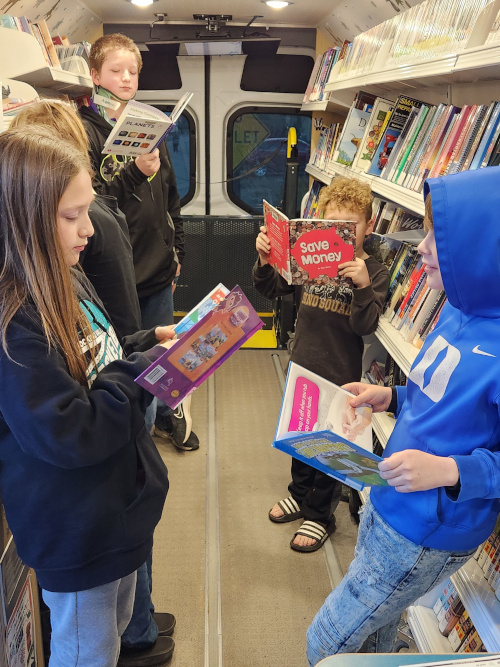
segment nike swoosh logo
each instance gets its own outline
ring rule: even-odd
[[[491,354],[483,351],[479,349],[479,345],[476,345],[473,350],[473,353],[485,356],[494,357],[496,358],[496,355]]]

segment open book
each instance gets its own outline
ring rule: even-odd
[[[222,283],[220,283],[199,302],[194,308],[175,324],[174,330],[178,338],[191,329],[194,324],[198,323],[206,314],[212,310],[225,299],[229,291]]]
[[[340,387],[294,363],[290,362],[284,393],[273,446],[290,455],[358,490],[371,485],[387,486],[387,482],[381,478],[378,469],[378,462],[383,459],[372,453],[372,429],[371,425],[372,411],[370,406],[363,405],[355,409],[349,405],[348,400],[352,395]]]
[[[264,222],[271,247],[268,261],[289,284],[297,285],[310,284],[327,284],[333,286],[341,284],[352,284],[350,279],[344,279],[338,276],[338,265],[354,259],[356,250],[356,224],[350,221],[315,219],[290,219],[283,213],[264,200],[263,204]]]
[[[187,92],[178,102],[169,117],[162,111],[150,105],[133,100],[128,101],[123,111],[106,141],[102,153],[136,157],[142,154],[151,152],[161,144],[172,129],[194,94]]]
[[[180,339],[169,349],[161,348],[162,353],[135,381],[173,409],[196,389],[203,382],[252,335],[264,325],[239,286],[235,286],[218,304],[211,299],[213,306],[198,322],[187,328]],[[210,304],[204,299],[205,306]]]

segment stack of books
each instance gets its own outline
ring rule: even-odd
[[[394,17],[356,36],[347,49],[336,80],[371,71],[421,62],[464,50],[467,46],[477,20],[491,0],[450,0],[446,2],[437,2],[433,0],[425,0]],[[500,24],[497,20],[490,34],[491,39],[498,39],[498,28]],[[384,58],[377,61],[378,54],[384,54]]]
[[[325,52],[317,56],[314,65],[303,100],[303,104],[307,104],[311,102],[322,101],[327,101],[329,98],[329,93],[325,92],[324,88],[330,78],[332,70],[335,64],[343,58],[346,51],[347,46],[349,42],[345,41],[342,47],[331,47]]]
[[[314,180],[308,195],[304,208],[302,215],[303,218],[314,218],[318,217],[318,205],[319,195],[323,185],[321,182]]]
[[[331,171],[329,166],[337,146],[337,143],[341,133],[342,127],[342,123],[332,123],[327,127],[323,127],[320,131],[318,142],[310,160],[310,164],[328,173]]]
[[[41,19],[34,23],[25,17],[17,17],[7,14],[2,14],[0,17],[0,27],[8,28],[25,32],[34,36],[37,40],[41,48],[48,66],[53,67],[60,67],[59,59],[47,25],[45,21]]]
[[[443,290],[430,289],[426,283],[426,276],[421,258],[414,245],[402,242],[393,262],[390,285],[386,299],[384,315],[395,328],[399,330],[404,340],[411,343],[418,348],[422,347],[425,338],[434,328],[446,301],[446,296]]]

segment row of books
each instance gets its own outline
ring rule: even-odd
[[[480,545],[473,556],[477,561],[479,566],[482,570],[485,578],[499,600],[500,600],[500,516],[493,531],[484,544]]]
[[[443,636],[447,637],[450,643],[453,652],[464,653],[473,653],[486,652],[484,645],[455,587],[449,578],[443,586],[440,594],[433,607],[439,630]]]
[[[425,180],[469,169],[476,169],[487,166],[497,166],[500,162],[500,102],[493,102],[488,105],[466,105],[462,108],[452,105],[441,104],[436,106],[412,100],[414,104],[400,133],[393,144],[392,150],[380,173],[380,177],[421,193]],[[368,173],[375,173],[381,165],[372,163]],[[387,133],[391,132],[389,119]]]
[[[479,17],[491,0],[449,0],[443,3],[436,0],[426,0],[384,22],[356,36],[347,49],[335,79],[337,80],[367,72],[429,60],[450,53],[458,53],[467,47],[471,34]],[[489,24],[480,25],[480,42],[486,43],[490,35],[497,33],[491,20]],[[380,53],[381,59],[376,61]],[[478,29],[475,33],[477,39]]]
[[[319,195],[323,185],[320,181],[314,180],[308,194],[308,197],[304,205],[304,209],[302,215],[303,218],[318,218],[318,205]]]
[[[395,102],[380,97],[360,110],[358,100],[366,98],[367,93],[360,91],[352,105],[333,153],[333,160],[359,172],[380,177],[417,192],[421,192],[426,179],[488,166],[498,166],[500,162],[500,102],[494,101],[489,104],[466,105],[462,108],[446,104],[432,105],[406,95],[400,95]],[[324,170],[328,172],[328,164]]]
[[[18,17],[3,13],[0,17],[0,27],[22,31],[32,35],[38,42],[47,63],[51,67],[61,67],[55,46],[46,23],[42,18],[34,23],[24,16]]]
[[[343,58],[349,41],[345,41],[342,47],[331,47],[322,54],[318,54],[307,86],[303,100],[303,105],[310,102],[328,100],[329,94],[324,89],[327,81],[329,80],[333,66]]]
[[[333,123],[328,126],[321,129],[316,147],[311,156],[310,160],[310,164],[324,171],[329,172],[329,166],[333,158],[338,138],[340,137],[342,130],[342,123]]]
[[[403,242],[394,259],[391,274],[391,279],[384,310],[384,315],[401,334],[404,340],[411,343],[418,348],[422,347],[425,338],[434,328],[446,301],[446,296],[444,291],[429,288],[426,283],[426,277],[421,257],[413,245]]]

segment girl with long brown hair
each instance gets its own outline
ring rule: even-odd
[[[39,128],[9,131],[0,135],[0,490],[8,521],[21,559],[35,570],[51,615],[52,631],[50,667],[115,667],[119,654],[120,636],[131,617],[136,573],[151,551],[154,527],[160,519],[168,485],[167,471],[144,425],[144,412],[151,397],[133,381],[161,351],[156,342],[167,346],[172,330],[165,326],[124,338],[121,347],[105,310],[84,275],[73,269],[93,230],[87,211],[93,199],[89,161],[82,151]]]

